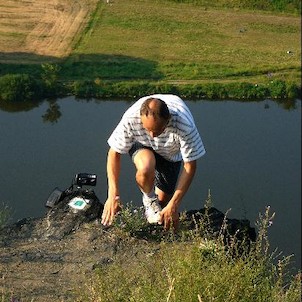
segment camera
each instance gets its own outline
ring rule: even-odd
[[[86,173],[78,173],[80,174],[76,174],[74,178],[74,184],[81,188],[83,185],[88,186],[96,186],[97,176],[96,174]]]
[[[75,175],[73,179],[72,178],[72,183],[70,187],[63,191],[56,187],[49,196],[46,202],[45,207],[52,208],[61,201],[66,198],[69,197],[71,200],[69,204],[71,208],[75,211],[81,210],[90,206],[89,203],[91,198],[97,198],[93,190],[89,189],[83,189],[82,186],[96,186],[97,178],[97,174],[87,173],[80,173]]]

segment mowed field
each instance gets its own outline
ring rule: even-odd
[[[47,0],[0,0],[0,63],[37,63],[67,58],[62,64],[62,72],[66,79],[117,79],[159,78],[172,81],[209,81],[224,80],[265,81],[268,75],[272,75],[276,78],[293,80],[300,84],[301,72],[301,17],[287,14],[206,7],[161,0],[110,0],[108,5],[107,0]],[[145,72],[149,65],[150,70]]]
[[[223,9],[217,9],[187,4],[164,1],[132,0],[115,0],[111,5],[107,5],[98,16],[91,31],[74,52],[89,60],[91,55],[101,54],[111,58],[118,56],[127,56],[140,59],[148,60],[157,64],[157,69],[167,80],[182,79],[189,80],[235,78],[241,77],[265,75],[272,72],[277,76],[295,79],[299,78],[301,51],[301,40],[300,17],[283,14],[275,14],[266,12]]]
[[[69,54],[71,50],[71,46],[78,34],[83,28],[92,11],[94,10],[97,0],[84,0],[80,1],[74,0],[0,0],[0,60],[5,62],[14,60],[18,63],[23,60],[27,60],[31,57],[30,54],[35,54],[41,56],[60,58]]]

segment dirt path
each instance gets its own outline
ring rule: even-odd
[[[5,58],[8,58],[7,54],[33,54],[45,56],[59,57],[64,57],[70,53],[75,38],[78,32],[82,30],[89,18],[90,14],[95,8],[97,0],[39,0],[25,0],[21,1],[15,0],[0,0],[0,14],[1,18],[0,27],[0,54],[6,54]],[[11,61],[15,56],[11,56]]]
[[[19,230],[9,231],[9,236],[0,239],[0,301],[29,302],[69,301],[76,302],[81,294],[79,290],[87,289],[96,268],[107,265],[115,260],[132,257],[138,259],[140,255],[144,256],[147,250],[152,250],[152,245],[143,240],[122,238],[114,232],[105,230],[99,225],[92,223],[83,225],[76,231],[60,240],[48,238],[42,234],[47,228],[45,220],[40,220],[31,227],[31,223],[24,224]]]

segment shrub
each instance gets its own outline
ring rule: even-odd
[[[118,97],[130,97],[128,98],[134,97],[138,97],[149,94],[154,93],[154,92],[151,85],[147,82],[143,81],[131,81],[127,82],[121,82],[113,83],[112,86],[113,93]]]
[[[268,87],[270,94],[271,98],[279,99],[281,98],[285,98],[287,97],[287,93],[286,84],[284,81],[278,80],[274,80],[269,83]]]
[[[88,99],[96,96],[97,92],[97,88],[95,83],[92,81],[75,81],[72,86],[71,89],[72,90],[71,92],[75,97],[82,98],[88,98]]]
[[[0,100],[11,102],[22,102],[31,101],[37,99],[41,97],[41,83],[40,83],[28,74],[8,74],[0,77]]]
[[[254,84],[250,83],[243,82],[241,83],[234,83],[228,84],[226,89],[229,91],[229,96],[230,98],[239,99],[263,99],[268,96],[269,93],[267,88],[263,85]]]
[[[59,73],[61,69],[62,68],[58,65],[56,64],[52,64],[46,63],[41,65],[42,71],[40,76],[41,76],[44,93],[43,92],[44,97],[55,97],[59,96],[64,95],[65,91],[64,87],[59,80]]]
[[[203,90],[205,94],[206,98],[213,99],[224,99],[228,97],[228,93],[226,90],[224,85],[217,83],[209,83],[203,85]]]

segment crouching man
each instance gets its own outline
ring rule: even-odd
[[[108,143],[110,147],[107,160],[108,195],[102,216],[102,225],[111,225],[115,215],[120,210],[120,203],[119,178],[121,166],[121,155],[129,153],[136,168],[136,182],[142,193],[142,202],[144,206],[146,219],[153,224],[163,224],[165,231],[172,226],[177,229],[179,218],[179,206],[193,179],[196,169],[196,160],[205,154],[205,149],[191,113],[182,99],[175,95],[165,94],[157,94],[141,98],[125,112],[121,120],[109,138]]]

